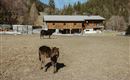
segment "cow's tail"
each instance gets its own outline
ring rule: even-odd
[[[39,49],[39,59],[41,62],[41,51]]]

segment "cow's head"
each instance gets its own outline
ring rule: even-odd
[[[55,47],[53,47],[52,50],[52,56],[51,57],[55,56],[56,57],[58,58],[59,56],[59,48]]]

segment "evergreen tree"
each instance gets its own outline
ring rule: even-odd
[[[69,4],[67,9],[66,12],[67,15],[72,15],[73,13],[73,8],[71,4]]]
[[[73,7],[75,14],[81,14],[82,10],[81,12],[81,4],[79,0],[77,4],[76,2],[73,6]]]
[[[54,0],[49,0],[49,2],[50,10],[48,11],[50,11],[49,14],[55,14],[55,4]]]
[[[81,9],[81,5],[80,1],[78,1],[77,6],[77,11],[79,11],[79,13]]]

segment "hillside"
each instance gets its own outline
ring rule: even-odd
[[[34,21],[36,17],[38,14],[39,11],[45,11],[43,10],[47,7],[49,7],[43,3],[42,3],[38,0],[12,0],[14,1],[10,0],[0,0],[0,24],[7,24],[5,23],[9,24],[34,24],[34,23],[33,19]],[[32,16],[35,15],[36,15],[36,16]],[[31,23],[30,22],[31,20]]]
[[[71,5],[65,6],[63,10],[62,9],[62,14],[70,15],[74,14],[75,15],[99,15],[105,17],[103,18],[107,18],[106,19],[105,25],[104,23],[106,29],[109,29],[121,31],[126,29],[126,25],[129,23],[130,25],[130,0],[88,0],[88,1],[84,3],[79,3],[81,2],[76,3],[73,5]]]
[[[63,12],[64,10],[64,14],[74,14],[74,13],[78,15],[79,14],[95,15],[100,15],[108,19],[113,15],[117,15],[124,16],[125,18],[129,15],[128,12],[130,8],[129,9],[130,1],[128,0],[88,0],[87,2],[83,3],[78,2],[73,5],[69,5],[64,7]],[[129,1],[129,5],[128,3]]]
[[[65,7],[61,10],[55,9],[54,14],[71,15],[98,15],[102,16],[107,19],[106,20],[104,24],[106,29],[109,29],[121,31],[126,29],[128,24],[130,24],[130,0],[88,0],[87,2],[83,3],[78,2],[73,5],[63,6]],[[50,8],[49,6],[43,3],[38,0],[4,0],[0,0],[0,24],[30,24],[34,25],[35,23],[35,21],[39,14],[39,12],[43,12],[48,13],[50,12],[49,8]]]

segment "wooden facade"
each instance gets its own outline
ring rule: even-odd
[[[88,17],[85,16],[71,16],[73,17],[69,16],[54,16],[56,15],[52,16],[53,15],[49,16],[46,16],[44,20],[45,20],[46,26],[47,24],[48,29],[53,29],[66,30],[67,29],[71,31],[72,30],[77,30],[75,29],[79,30],[79,32],[82,30],[87,29],[91,29],[98,28],[101,29],[99,28],[103,29],[102,28],[101,26],[103,25],[104,18],[103,18],[99,16],[94,17],[96,16],[92,17],[94,16],[90,17],[86,16]]]
[[[103,21],[93,21],[85,22],[83,21],[79,22],[75,22],[69,21],[71,22],[64,22],[66,21],[62,22],[50,21],[52,22],[46,22],[48,29],[86,29],[84,28],[89,29],[96,28],[100,28],[100,26],[103,26]]]
[[[102,28],[103,24],[103,20],[88,20],[90,21],[85,21],[84,25],[85,23],[85,28],[87,29],[98,28]]]
[[[56,22],[57,21],[52,21],[50,22],[46,22],[46,23],[48,27],[48,29],[81,29],[83,24],[83,22],[75,22],[69,21],[70,22],[66,21],[68,22],[64,21],[60,22],[62,21]]]

